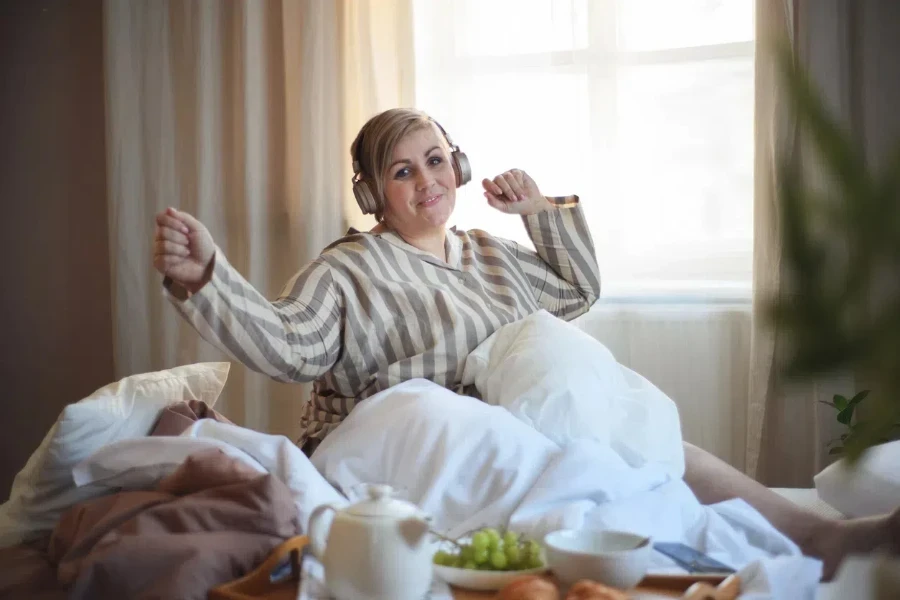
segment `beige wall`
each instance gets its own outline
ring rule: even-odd
[[[3,338],[0,359],[0,502],[5,501],[11,481],[63,407],[110,380],[113,372],[107,236],[104,123],[102,0],[3,0],[0,4],[0,218],[0,264],[2,279],[2,300],[0,306],[0,334]]]

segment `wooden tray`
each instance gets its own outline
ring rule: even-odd
[[[290,578],[278,584],[271,584],[268,577],[277,564],[294,552],[293,559],[298,560],[303,548],[308,544],[308,538],[304,536],[297,536],[286,541],[277,547],[259,567],[244,577],[212,589],[207,596],[211,600],[296,600],[298,589],[296,578]],[[653,600],[669,598],[688,598],[692,600],[733,600],[739,591],[740,583],[736,577],[727,578],[716,575],[652,575],[645,578],[638,587],[630,591],[631,600]],[[491,600],[496,597],[496,592],[478,592],[451,587],[455,600]],[[708,584],[707,593],[716,586],[720,587],[719,595],[685,595],[697,583]]]
[[[728,578],[716,575],[649,575],[634,589],[629,591],[630,600],[658,600],[674,598],[689,600],[734,600],[738,596],[740,583],[736,577]],[[496,596],[496,592],[481,592],[452,588],[454,600],[493,600]],[[710,594],[716,594],[716,586],[720,586],[718,596]],[[556,582],[551,575],[546,579]],[[702,587],[695,584],[707,584]]]

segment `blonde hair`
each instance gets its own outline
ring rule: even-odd
[[[350,148],[351,157],[354,163],[354,170],[360,174],[360,178],[368,183],[370,188],[377,196],[382,210],[377,212],[375,216],[380,222],[383,218],[384,196],[384,181],[397,143],[410,133],[427,128],[436,128],[432,119],[425,112],[408,108],[393,108],[378,114],[368,120],[359,131]],[[443,135],[440,135],[442,145],[447,145]]]

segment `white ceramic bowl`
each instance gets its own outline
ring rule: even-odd
[[[588,579],[618,588],[625,589],[633,587],[642,580],[648,569],[652,552],[652,544],[650,538],[630,533],[617,531],[561,530],[548,534],[543,541],[549,567],[566,586],[571,585],[582,579]]]

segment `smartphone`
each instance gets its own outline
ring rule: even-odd
[[[695,574],[729,574],[736,573],[734,569],[682,543],[668,542],[659,542],[652,544],[655,550],[668,557],[690,573]]]

